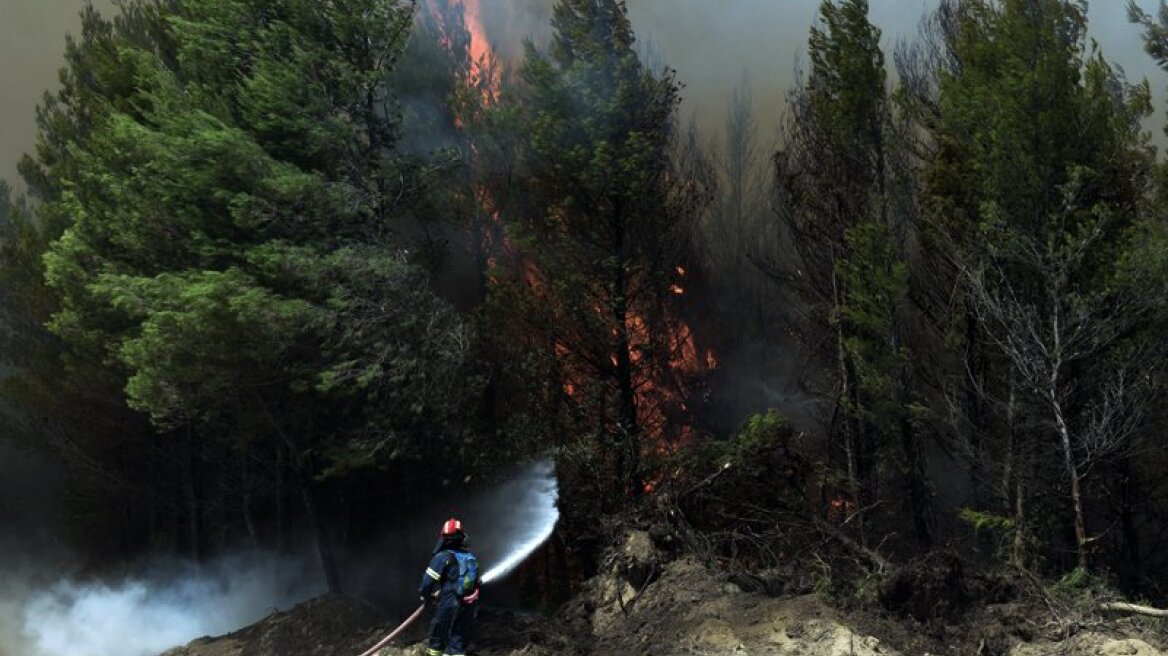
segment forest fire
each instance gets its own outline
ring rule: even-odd
[[[454,50],[456,41],[451,31],[458,28],[449,24],[450,17],[457,16],[461,19],[461,27],[465,29],[468,40],[466,46],[470,62],[470,68],[466,82],[470,87],[481,90],[483,103],[488,105],[495,100],[501,80],[498,64],[489,39],[483,18],[481,0],[427,0],[427,8],[439,28],[441,45],[449,51]]]
[[[480,0],[463,0],[465,22],[470,35],[470,41],[469,48],[472,61],[478,68],[478,75],[491,74],[494,61],[494,55],[484,25]],[[492,80],[492,84],[486,85],[493,89],[497,88],[496,80]],[[481,79],[475,81],[481,83]]]
[[[634,384],[638,424],[646,437],[648,449],[661,454],[686,441],[692,432],[685,390],[688,382],[706,376],[718,363],[711,350],[699,350],[691,327],[666,309],[664,319],[651,323],[645,320],[647,313],[633,308],[626,317],[628,357],[635,369]],[[456,47],[465,47],[470,66],[464,84],[481,92],[482,107],[488,107],[496,101],[501,79],[499,67],[484,21],[482,0],[427,0],[426,7],[440,29],[442,45],[453,54]],[[529,260],[511,244],[501,228],[500,210],[490,189],[481,184],[474,191],[476,205],[483,218],[474,240],[487,255],[485,261],[489,270],[508,265],[531,292],[548,297],[549,287],[537,265]],[[588,377],[576,362],[578,346],[558,340],[554,352],[562,371],[561,389],[566,396],[579,401]],[[687,293],[684,281],[689,271],[678,264],[671,271],[678,277],[665,288],[670,295],[680,297]],[[605,299],[597,299],[594,309],[599,317],[607,314]],[[665,350],[666,356],[645,362],[645,354]],[[619,359],[617,353],[611,351],[605,358],[614,369]],[[471,117],[456,116],[456,127],[463,128]],[[470,152],[477,158],[478,150],[472,141]],[[460,39],[453,30],[466,30]],[[657,307],[656,316],[662,315],[662,309]]]
[[[841,524],[850,520],[855,513],[855,504],[853,500],[843,494],[839,494],[828,501],[825,515],[829,521],[837,524]]]
[[[671,453],[692,438],[693,433],[688,396],[692,383],[708,375],[717,365],[717,360],[711,349],[700,350],[691,327],[683,320],[668,316],[663,322],[664,340],[667,356],[663,361],[644,363],[644,353],[653,351],[655,343],[661,344],[661,337],[653,334],[651,325],[640,314],[633,314],[625,321],[630,338],[630,358],[639,373],[635,381],[635,393],[639,424],[648,440],[646,447],[661,456]]]
[[[693,331],[684,320],[669,317],[658,323],[661,327],[655,330],[644,314],[634,311],[627,316],[625,323],[628,342],[628,355],[634,371],[633,383],[638,425],[646,439],[645,448],[660,456],[668,455],[687,442],[693,435],[690,413],[689,394],[692,384],[710,374],[718,365],[712,349],[700,349]],[[579,355],[571,344],[557,343],[554,350],[563,374],[562,389],[567,397],[579,400],[588,377],[578,363]],[[536,275],[531,275],[527,282],[536,293],[547,288]],[[609,366],[616,368],[620,359],[617,352],[610,351],[605,358]],[[663,350],[667,354],[663,358],[648,360],[645,355]],[[604,308],[597,307],[593,310],[599,315],[605,314]],[[615,327],[610,332],[615,339],[618,333]]]
[[[1168,644],[1159,625],[1122,616],[1168,617],[1164,604],[1168,583],[1168,450],[1159,403],[1168,375],[1168,176],[1158,175],[1165,147],[1146,133],[1165,103],[1102,53],[1108,30],[1152,72],[1168,74],[1168,12],[1146,13],[1153,1],[931,0],[925,18],[862,0],[793,0],[735,13],[715,4],[608,0],[367,0],[358,3],[215,0],[86,2],[62,52],[27,57],[33,14],[61,1],[33,3],[15,28],[12,89],[39,58],[49,68],[5,133],[23,134],[0,186],[0,594],[0,655],[209,656],[226,653],[356,654],[420,579],[441,585],[431,636],[401,633],[392,653],[540,654],[790,652],[1006,654],[1156,654]],[[480,644],[465,644],[478,597],[457,540],[431,552],[435,527],[452,515],[467,523],[484,582],[507,580],[480,615]],[[840,623],[854,619],[888,634],[862,636]],[[296,611],[268,613],[320,593]],[[779,59],[803,51],[806,67]]]

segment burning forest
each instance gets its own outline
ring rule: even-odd
[[[36,147],[19,162],[22,186],[0,185],[1,405],[1,556],[10,564],[0,588],[0,654],[152,656],[203,634],[227,633],[166,652],[172,656],[321,653],[462,653],[471,635],[469,653],[923,653],[948,647],[954,654],[1159,653],[1168,598],[1168,480],[1158,404],[1168,372],[1168,239],[1164,160],[1147,124],[1161,121],[1157,80],[1129,80],[1093,27],[1123,23],[1163,67],[1168,19],[1133,1],[1121,20],[1072,0],[937,0],[893,42],[879,24],[887,8],[864,0],[808,0],[803,59],[782,99],[747,82],[716,99],[725,119],[692,113],[710,104],[670,62],[678,21],[647,0],[344,0],[126,0],[109,16],[87,5],[54,90],[37,106]],[[670,11],[701,12],[708,29],[685,43],[700,51],[720,18],[686,0]],[[437,619],[428,638],[417,620],[430,608]],[[136,617],[168,629],[133,630]]]

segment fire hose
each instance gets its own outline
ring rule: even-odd
[[[361,656],[372,656],[378,651],[384,647],[400,634],[421,616],[427,605],[423,604],[408,617],[404,622],[378,643],[366,651],[361,654]]]

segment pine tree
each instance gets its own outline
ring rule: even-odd
[[[923,472],[920,440],[913,408],[918,405],[906,331],[909,275],[905,245],[909,219],[900,204],[888,164],[896,155],[888,140],[891,110],[879,30],[869,22],[867,1],[822,2],[819,23],[812,29],[808,45],[811,66],[806,78],[790,96],[791,112],[776,161],[778,168],[779,219],[791,252],[773,255],[771,272],[796,291],[800,320],[793,325],[803,341],[830,371],[831,389],[819,392],[830,401],[829,435],[840,435],[847,491],[858,510],[883,496],[906,498],[916,537],[923,542],[929,539],[927,488]],[[882,493],[881,470],[894,469],[893,484],[907,487],[907,495]],[[866,519],[860,515],[861,537]]]
[[[387,0],[361,0],[323,5],[292,0],[190,0],[164,18],[168,51],[115,39],[113,48],[127,80],[126,99],[113,103],[102,88],[69,110],[69,116],[93,115],[84,132],[63,134],[67,145],[58,160],[42,155],[36,163],[62,192],[46,196],[45,216],[60,217],[61,231],[50,237],[44,278],[59,300],[48,326],[72,347],[118,365],[130,406],[148,415],[158,429],[185,441],[197,462],[203,448],[250,449],[274,442],[286,456],[310,519],[330,589],[341,587],[322,480],[371,463],[439,453],[458,407],[467,337],[456,313],[430,291],[428,277],[406,257],[412,243],[395,235],[426,190],[429,163],[395,151],[400,119],[388,81],[412,24],[412,8]]]
[[[939,149],[925,171],[929,207],[927,227],[954,266],[954,277],[967,293],[955,323],[964,327],[956,340],[967,355],[968,384],[997,408],[1003,438],[995,466],[1009,479],[1002,485],[1022,531],[1028,497],[1023,482],[1042,467],[1061,468],[1070,502],[1079,568],[1088,568],[1091,543],[1085,473],[1104,452],[1122,449],[1130,432],[1114,421],[1141,423],[1134,411],[1146,390],[1131,373],[1152,365],[1130,332],[1144,312],[1117,283],[1147,185],[1150,160],[1139,122],[1149,109],[1147,87],[1128,87],[1098,53],[1087,53],[1086,14],[1081,4],[1059,0],[1012,0],[1000,3],[969,2],[953,35],[952,52],[961,66],[940,75],[940,120],[934,137]],[[1132,383],[1119,395],[1115,386],[1121,379]],[[1022,417],[1041,417],[1037,426]]]
[[[686,243],[696,209],[704,202],[705,190],[680,176],[675,161],[678,85],[671,72],[650,71],[637,56],[625,4],[616,0],[561,0],[554,8],[555,37],[547,54],[529,46],[521,77],[519,111],[528,132],[519,148],[525,198],[517,216],[504,215],[524,261],[526,282],[537,303],[529,324],[557,354],[569,402],[586,418],[585,430],[601,441],[619,491],[638,490],[645,471],[641,461],[647,432],[662,432],[661,418],[651,416],[648,405],[678,407],[684,400],[684,384],[671,378],[671,362],[687,344],[674,331],[680,272],[688,265]]]
[[[133,111],[129,98],[134,92],[132,67],[120,47],[128,42],[167,58],[173,52],[166,38],[162,10],[169,2],[129,2],[116,20],[106,20],[91,7],[83,9],[80,35],[67,41],[60,91],[44,97],[37,114],[38,132],[35,155],[23,157],[19,167],[33,202],[13,209],[5,221],[0,248],[0,286],[8,328],[4,346],[5,358],[12,367],[3,384],[5,434],[56,458],[69,474],[70,541],[97,554],[130,554],[154,544],[173,544],[194,557],[201,555],[202,536],[190,531],[172,531],[169,517],[182,514],[182,492],[174,482],[182,478],[180,460],[157,448],[157,434],[139,413],[132,412],[125,403],[123,370],[100,353],[67,346],[46,330],[45,324],[60,307],[60,296],[45,284],[43,256],[50,242],[59,236],[72,219],[58,205],[77,163],[70,149],[90,136],[101,119],[116,107]]]

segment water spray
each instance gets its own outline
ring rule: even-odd
[[[520,480],[523,484],[521,489],[504,491],[514,498],[500,500],[512,514],[513,524],[517,528],[512,538],[513,542],[506,555],[486,571],[482,578],[482,583],[491,583],[509,573],[525,560],[550,537],[559,518],[559,512],[556,506],[558,491],[553,474],[553,464],[549,461],[541,461],[528,470]]]
[[[486,571],[480,579],[484,585],[498,580],[512,571],[525,560],[550,537],[559,518],[559,513],[556,507],[558,493],[551,461],[541,461],[499,492],[489,505],[507,508],[512,514],[512,523],[520,527],[504,557]],[[426,604],[422,604],[403,622],[388,635],[360,656],[371,656],[387,645],[422,616]]]

